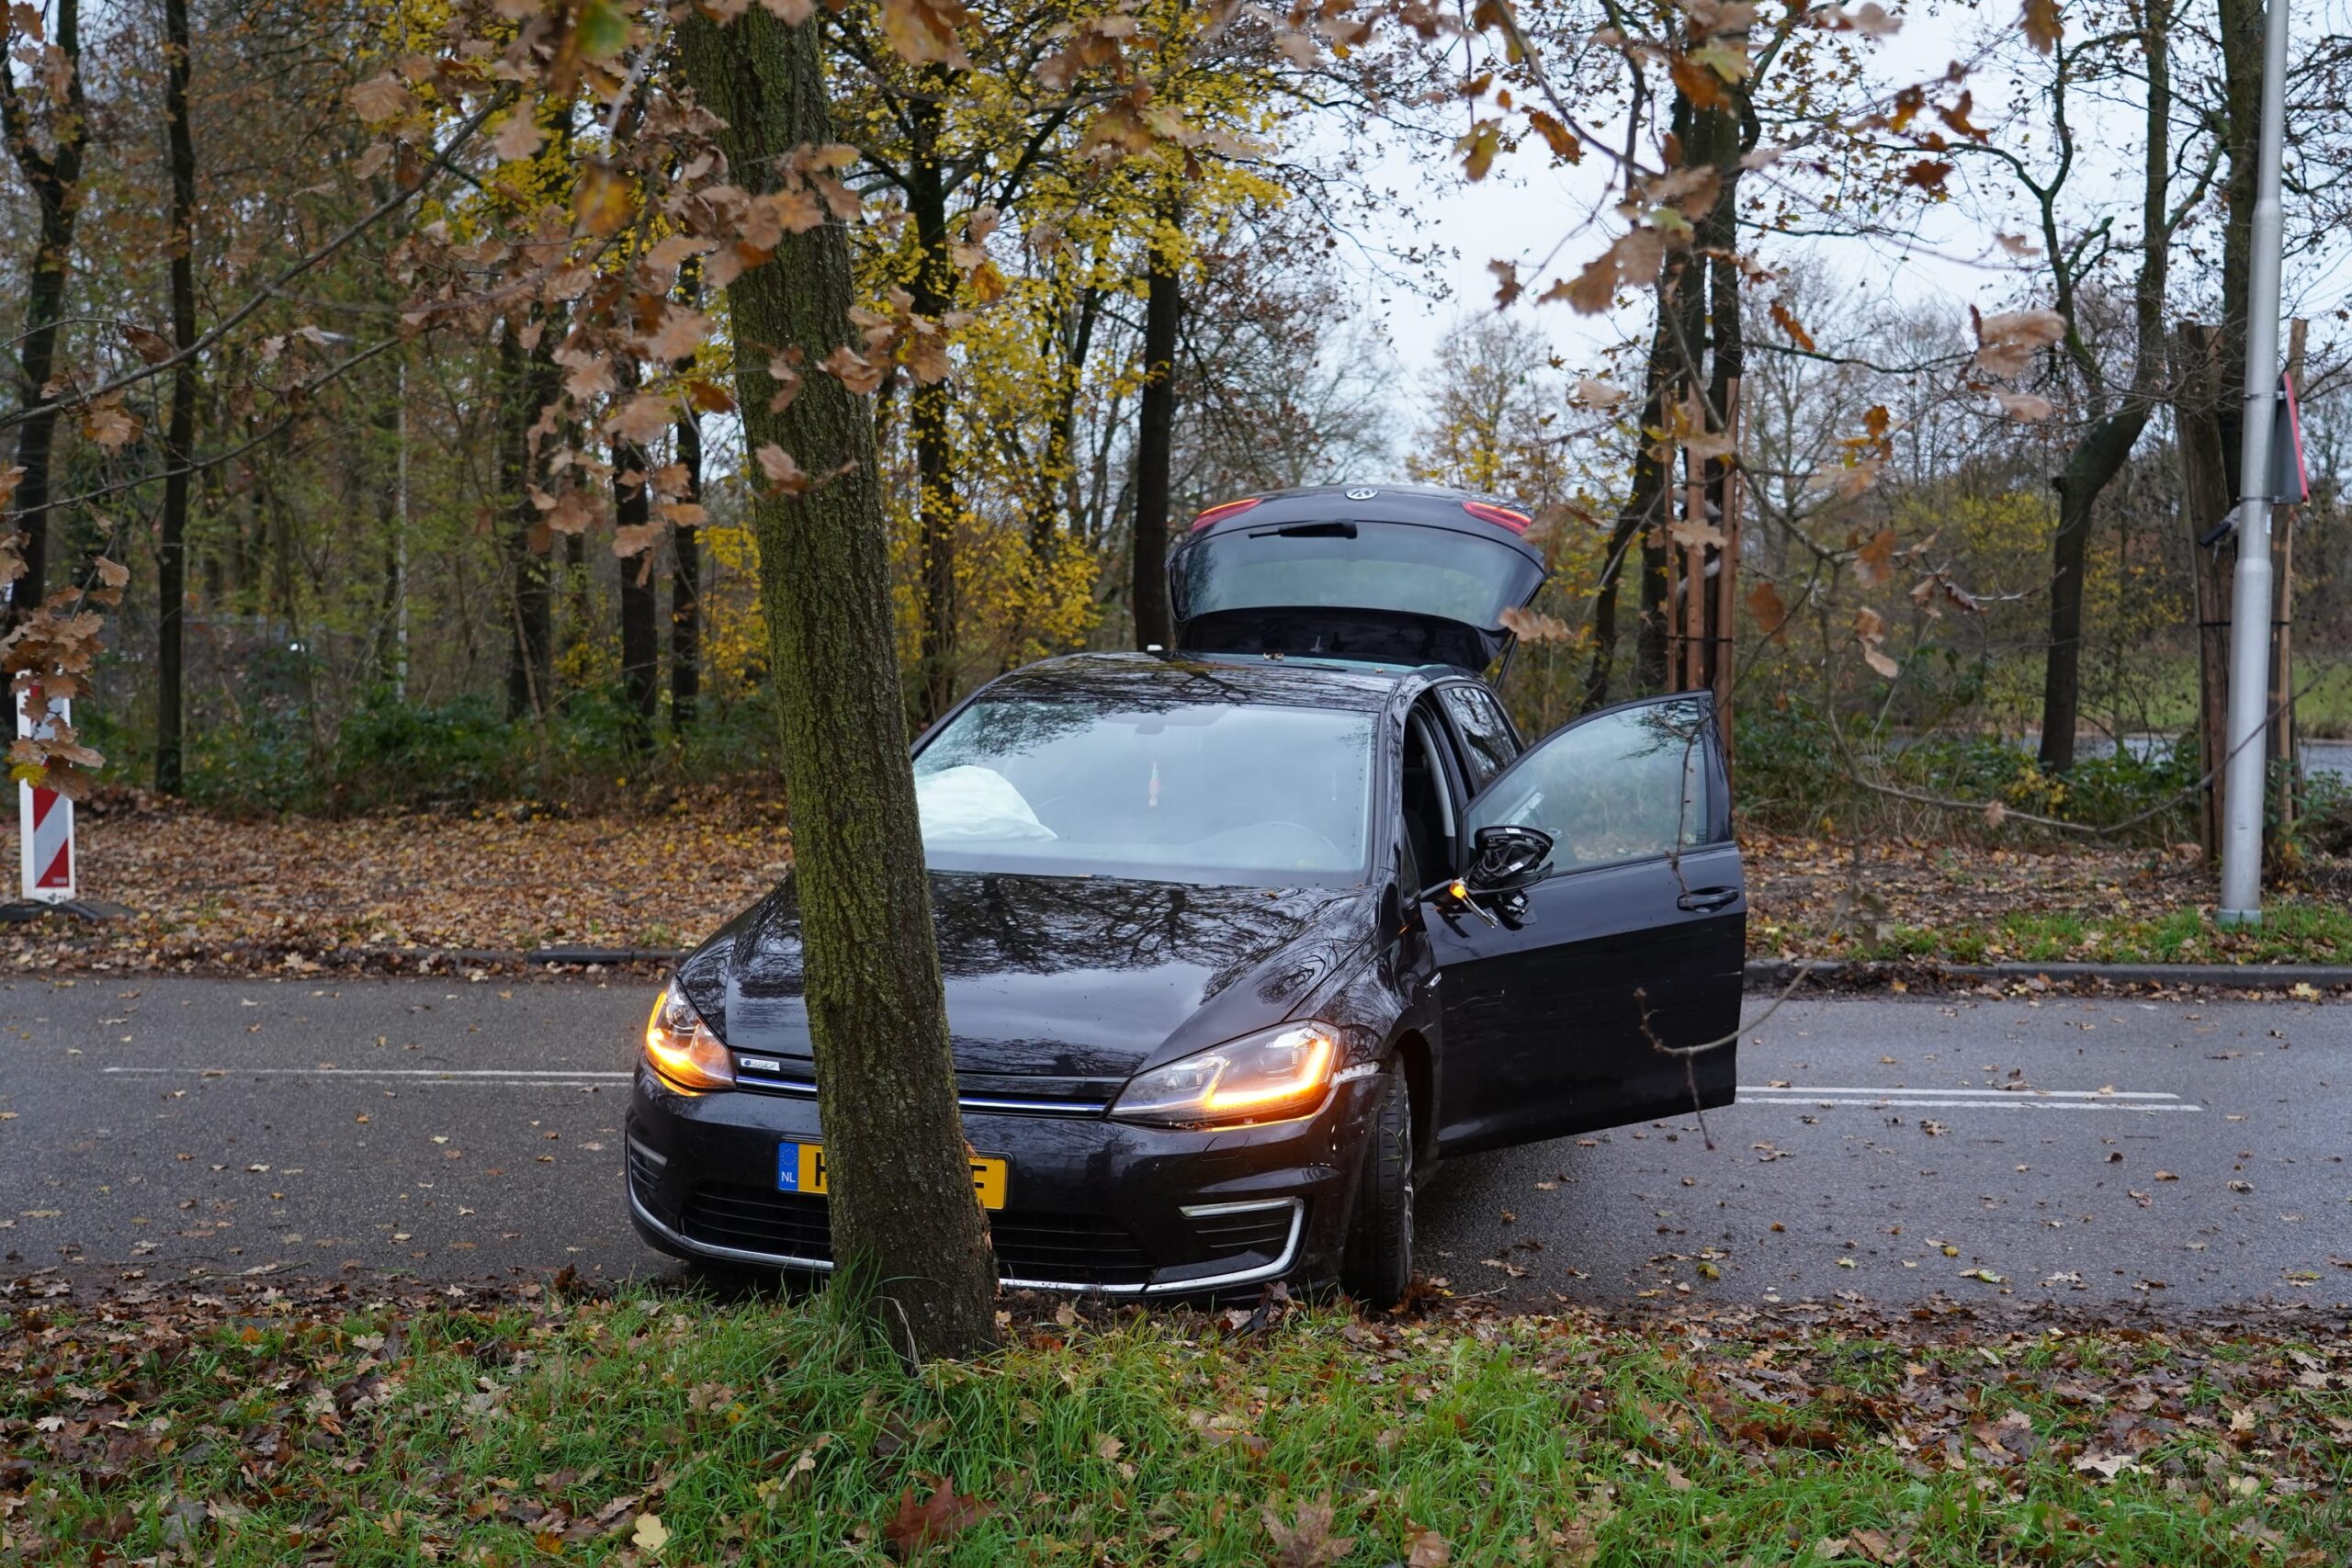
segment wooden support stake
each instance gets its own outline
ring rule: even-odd
[[[1707,522],[1702,462],[1685,449],[1685,521],[1691,541],[1681,547],[1685,581],[1683,614],[1686,637],[1680,690],[1694,691],[1705,686],[1706,605],[1705,547],[1695,537]]]
[[[2175,347],[2176,411],[2182,476],[2182,523],[2190,537],[2199,660],[2199,740],[2201,767],[2214,775],[2200,795],[2199,840],[2210,861],[2219,856],[2222,782],[2219,770],[2224,749],[2230,609],[2229,541],[2211,548],[2194,543],[2232,512],[2218,419],[2222,335],[2218,328],[2189,321],[2178,326]]]
[[[1719,551],[1713,597],[1714,606],[1713,686],[1723,755],[1728,770],[1733,757],[1732,705],[1736,677],[1736,579],[1742,542],[1740,510],[1740,380],[1735,377],[1727,381],[1724,413],[1733,449],[1722,473],[1718,503],[1720,527],[1724,541]]]
[[[2299,795],[2291,651],[2293,615],[2293,542],[2298,513],[2294,506],[2279,506],[2273,514],[2273,554],[2276,575],[2275,616],[2269,685],[2270,720],[2267,752],[2275,779],[2277,828],[2281,837],[2296,819]],[[2302,391],[2308,321],[2299,319],[2290,321],[2286,374],[2300,400]],[[2274,468],[2282,466],[2274,454]]]

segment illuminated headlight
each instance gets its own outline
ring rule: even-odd
[[[646,1028],[644,1048],[647,1062],[666,1083],[681,1090],[694,1092],[732,1088],[736,1082],[731,1055],[674,982],[666,985],[654,1005]]]
[[[1110,1113],[1115,1118],[1170,1125],[1278,1121],[1307,1114],[1319,1106],[1330,1083],[1338,1053],[1334,1034],[1323,1024],[1285,1025],[1204,1051],[1136,1076],[1121,1093]]]

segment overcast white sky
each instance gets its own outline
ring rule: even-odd
[[[1596,192],[1611,179],[1611,166],[1595,156],[1577,168],[1554,169],[1537,150],[1500,159],[1487,181],[1470,185],[1439,147],[1389,150],[1371,165],[1373,184],[1419,195],[1376,239],[1394,244],[1440,243],[1455,254],[1419,276],[1435,299],[1390,288],[1365,267],[1356,272],[1362,318],[1385,333],[1405,373],[1396,382],[1400,413],[1418,410],[1417,385],[1444,333],[1467,313],[1492,309],[1491,259],[1516,260],[1532,296],[1560,269],[1557,264],[1536,282],[1535,263],[1553,252],[1571,268],[1599,251],[1619,228],[1585,229]],[[1973,302],[1987,312],[2015,306],[2023,293],[2047,286],[2034,268],[2018,270],[1991,240],[1993,227],[2022,231],[2026,215],[2014,208],[2006,225],[1984,221],[1989,184],[1926,217],[1913,246],[1823,240],[1784,242],[1787,255],[1801,244],[1838,275],[1860,288],[1906,299],[1948,299],[1957,320]],[[1872,76],[1885,89],[1937,76],[1950,61],[1973,52],[1988,26],[2014,26],[2014,6],[1893,7],[1905,16],[1902,32],[1878,45]],[[2115,148],[2118,155],[2078,175],[2076,184],[2117,212],[2119,232],[2137,230],[2137,169],[2128,162],[2143,140],[2136,105],[2082,101],[2076,114],[2080,142],[2090,150]],[[1648,304],[1640,300],[1603,318],[1578,318],[1564,305],[1517,307],[1578,370],[1592,365],[1603,345],[1648,330]],[[2352,295],[2352,269],[2331,265],[2338,256],[2289,269],[2289,309],[2321,318]],[[1980,67],[1970,77],[1978,123],[1993,127],[2003,116],[2015,82],[1998,70]],[[2301,38],[2344,30],[2352,5],[2346,0],[2296,0],[2295,25]],[[1971,165],[1963,159],[1951,187],[1959,191]]]

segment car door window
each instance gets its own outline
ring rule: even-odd
[[[1498,823],[1536,827],[1555,837],[1552,864],[1555,870],[1608,864],[1671,853],[1706,841],[1711,815],[1707,705],[1700,698],[1687,698],[1645,703],[1592,716],[1554,734],[1506,770],[1469,808],[1470,829]]]
[[[1508,718],[1492,694],[1482,687],[1453,683],[1441,688],[1439,695],[1459,735],[1471,792],[1481,790],[1517,757],[1520,749]]]
[[[1408,719],[1404,758],[1401,799],[1404,836],[1414,867],[1411,874],[1421,886],[1453,874],[1457,863],[1454,805],[1437,728],[1425,711],[1417,708]]]

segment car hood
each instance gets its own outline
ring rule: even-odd
[[[1310,999],[1374,935],[1376,901],[1369,889],[1227,887],[1119,879],[941,872],[930,877],[954,1056],[967,1094],[985,1090],[987,1077],[1060,1078],[1075,1095],[1086,1085],[1114,1086],[1141,1068],[1283,1021]],[[780,1057],[790,1066],[811,1064],[797,892],[790,879],[689,956],[678,973],[683,989],[731,1048]]]

